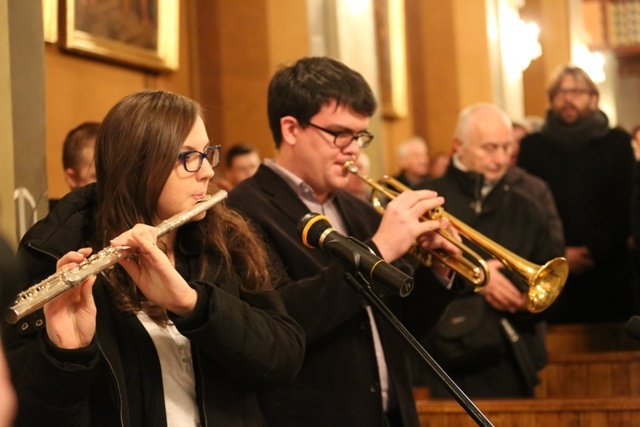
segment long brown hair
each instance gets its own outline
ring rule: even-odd
[[[197,118],[203,116],[200,106],[189,98],[166,91],[141,91],[125,97],[110,110],[101,125],[96,144],[97,201],[95,243],[98,248],[108,246],[111,239],[139,223],[152,224],[158,205],[158,201],[167,180],[178,161],[178,155]],[[241,292],[250,293],[273,289],[272,273],[266,252],[258,236],[244,218],[220,202],[208,211],[204,219],[195,224],[186,225],[178,230],[174,252],[178,255],[197,258],[201,267],[199,278],[203,279],[209,269],[220,267],[209,265],[214,253],[226,272],[234,271],[240,276]],[[117,266],[110,275],[110,281],[118,292],[120,309],[133,312],[143,309],[158,323],[166,322],[166,314],[146,300],[123,269]]]

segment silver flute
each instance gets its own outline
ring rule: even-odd
[[[63,269],[59,271],[17,295],[14,305],[5,310],[5,319],[13,325],[21,319],[37,310],[66,291],[74,288],[93,275],[96,275],[119,261],[135,253],[135,249],[125,246],[110,246],[84,260],[72,269]],[[175,215],[157,225],[156,229],[158,238],[179,227],[226,198],[228,194],[225,190],[221,190],[203,198],[191,208]]]

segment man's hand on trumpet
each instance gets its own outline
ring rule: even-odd
[[[426,218],[425,213],[435,208],[442,206],[444,199],[435,192],[429,190],[405,191],[401,193],[387,205],[380,226],[372,239],[384,259],[388,262],[392,262],[406,254],[416,242],[426,251],[440,249],[458,255],[461,251],[437,232],[442,229],[449,231],[453,236],[457,236],[456,232],[452,230],[449,221],[445,219],[431,220]],[[436,274],[446,277],[450,274],[449,268],[439,263],[433,265]]]
[[[487,261],[490,273],[490,278],[486,286],[479,291],[490,305],[496,309],[502,311],[507,311],[513,313],[526,309],[526,294],[524,294],[505,276],[499,270],[504,267],[500,261],[492,259]]]

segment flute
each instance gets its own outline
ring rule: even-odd
[[[59,271],[17,295],[13,306],[6,309],[5,318],[9,323],[14,324],[24,317],[34,312],[66,291],[74,288],[90,277],[99,273],[113,265],[120,260],[133,254],[136,251],[128,246],[110,246],[84,260],[72,269],[63,269]],[[155,227],[158,238],[183,225],[199,214],[207,210],[227,197],[227,192],[223,190],[219,191],[202,199],[191,208],[163,221]]]

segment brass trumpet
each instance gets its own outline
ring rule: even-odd
[[[441,208],[437,208],[425,213],[423,220],[434,220],[446,218],[459,233],[501,262],[506,267],[518,274],[527,281],[529,288],[527,296],[527,309],[533,313],[541,312],[550,306],[556,299],[560,293],[567,279],[568,273],[568,265],[566,259],[562,257],[554,258],[541,266],[528,261],[522,258],[470,227]],[[461,250],[463,255],[450,254],[442,250],[434,250],[426,252],[416,243],[409,252],[426,265],[430,265],[431,257],[435,257],[444,264],[469,280],[476,286],[476,291],[481,290],[489,281],[489,271],[486,262],[474,251],[444,230],[438,230],[438,233]],[[372,187],[371,198],[371,203],[380,214],[384,214],[384,208],[378,193],[392,200],[402,192],[410,189],[392,177],[384,176],[380,181],[375,181],[365,175],[360,174],[358,168],[353,161],[347,161],[343,166],[346,171],[355,175]]]

